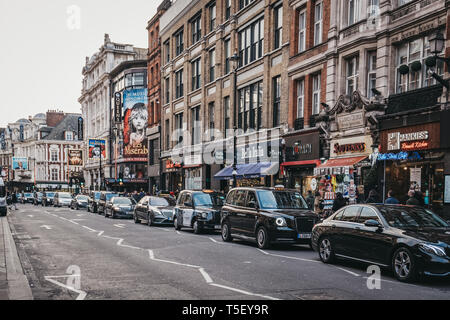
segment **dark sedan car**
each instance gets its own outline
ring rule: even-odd
[[[35,192],[34,195],[33,204],[36,205],[42,204],[42,200],[43,194],[40,192]]]
[[[87,208],[88,204],[88,196],[84,195],[78,195],[72,199],[70,206],[71,209],[75,209],[78,210],[81,208]]]
[[[100,197],[97,204],[97,213],[100,214],[105,215],[106,206],[108,202],[110,202],[113,197],[117,197],[119,196],[118,193],[110,192],[106,192],[104,191],[100,193]]]
[[[220,230],[220,210],[223,204],[223,196],[219,193],[207,190],[208,191],[198,191],[184,190],[179,195],[175,209],[174,224],[177,231],[184,227],[192,228],[197,235],[204,230]]]
[[[340,210],[321,223],[317,224],[313,230],[312,244],[315,251],[319,252],[320,259],[325,263],[331,263],[337,258],[349,259],[390,268],[399,281],[412,281],[419,274],[438,276],[450,276],[450,224],[442,219],[431,211],[420,207],[391,205],[351,205]]]
[[[145,197],[135,206],[134,218],[135,222],[139,223],[143,220],[147,221],[149,226],[156,225],[173,225],[173,217],[174,207],[176,203],[173,199],[169,198],[161,197]]]
[[[44,206],[53,205],[53,202],[55,193],[53,192],[44,192],[43,194],[42,201],[42,205]]]
[[[132,198],[115,196],[106,202],[105,213],[105,217],[111,217],[112,219],[119,218],[129,218],[129,219],[133,218],[134,209],[136,203]]]
[[[87,211],[90,212],[97,213],[98,207],[98,203],[100,199],[101,192],[97,191],[91,191],[88,201],[88,206]]]
[[[21,199],[21,202],[22,204],[29,203],[33,204],[34,202],[34,197],[32,193],[24,193]]]
[[[237,188],[233,189],[228,193],[225,205],[222,208],[222,219],[221,223],[222,231],[222,239],[225,241],[230,241],[235,237],[247,240],[256,241],[259,248],[263,249],[267,248],[273,243],[305,244],[310,245],[312,228],[319,218],[308,207],[304,199],[298,191],[286,189],[281,188]]]

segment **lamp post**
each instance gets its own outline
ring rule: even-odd
[[[445,62],[447,66],[447,71],[450,71],[450,59],[445,57],[440,57],[439,54],[444,50],[445,44],[446,39],[445,39],[443,34],[439,31],[429,37],[430,51],[433,56],[428,57],[425,62],[426,66],[430,68],[435,67],[438,60]],[[450,85],[449,81],[444,79],[439,75],[431,69],[428,72],[434,79],[449,90],[450,89]]]
[[[96,149],[97,147],[99,151],[99,161],[100,159],[99,166],[99,172],[100,182],[99,187],[101,192],[103,184],[102,173],[102,150],[101,145],[96,145]]]
[[[234,95],[233,118],[233,174],[233,188],[237,188],[237,106],[238,102],[237,97],[237,70],[238,66],[239,56],[236,50],[235,50],[233,55],[229,59],[234,62],[233,73],[233,91]]]

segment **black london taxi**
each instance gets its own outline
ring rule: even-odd
[[[220,209],[223,204],[224,196],[217,192],[210,190],[197,191],[189,190],[184,190],[179,194],[176,206],[175,205],[174,222],[174,226],[176,230],[180,230],[182,228],[192,228],[195,234],[199,234],[204,230],[220,230]]]
[[[102,192],[101,191],[99,200],[97,204],[97,213],[100,214],[105,215],[105,210],[108,202],[110,202],[113,197],[117,197],[120,196],[116,193],[112,192]]]
[[[305,200],[297,190],[286,189],[281,187],[271,188],[259,188],[241,187],[230,190],[227,196],[226,201],[221,211],[221,229],[223,241],[227,242],[232,241],[233,237],[255,241],[260,249],[267,249],[271,243],[284,243],[311,244],[312,229],[318,220],[318,216],[313,212],[309,210]]]

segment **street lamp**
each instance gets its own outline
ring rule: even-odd
[[[445,57],[440,57],[439,54],[441,54],[444,49],[446,39],[445,39],[443,34],[439,31],[437,31],[437,32],[429,37],[430,49],[430,53],[434,55],[430,57],[426,60],[426,64],[428,67],[432,67],[436,65],[436,60],[440,60],[445,62],[447,64],[447,68],[450,69],[450,59]]]
[[[234,62],[233,75],[233,80],[234,104],[233,113],[234,111],[233,118],[233,154],[233,188],[237,188],[237,182],[236,178],[237,174],[237,127],[237,103],[238,105],[237,98],[237,70],[238,66],[239,56],[236,50],[235,50],[233,55],[229,59]]]
[[[99,167],[100,173],[99,171],[100,183],[100,192],[102,189],[103,184],[102,175],[102,150],[101,145],[97,145],[94,147],[98,148],[99,152],[99,158],[100,160]]]

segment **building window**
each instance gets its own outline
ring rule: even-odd
[[[52,181],[56,181],[60,180],[57,178],[59,178],[58,169],[54,168],[52,168],[51,171],[51,179]]]
[[[199,89],[201,85],[201,59],[199,58],[191,63],[192,79],[192,91]]]
[[[371,98],[375,95],[372,90],[376,88],[376,70],[377,58],[376,51],[371,51],[369,52],[368,52],[367,73],[367,97]]]
[[[312,92],[312,115],[314,115],[319,114],[320,110],[320,103],[321,83],[321,74],[317,74],[312,76],[312,87],[313,91]]]
[[[199,14],[191,20],[191,26],[192,40],[192,44],[194,44],[200,40],[201,36],[201,14]]]
[[[176,56],[179,56],[184,50],[184,44],[183,40],[184,30],[182,29],[179,31],[174,35],[175,39],[176,52]]]
[[[214,133],[215,125],[214,121],[215,113],[215,107],[214,102],[210,102],[208,106],[209,116],[209,125],[210,137],[210,141],[211,141],[215,140]]]
[[[347,4],[348,6],[348,25],[351,25],[359,21],[360,17],[360,0],[348,0]]]
[[[425,65],[425,59],[431,56],[428,38],[427,37],[414,40],[403,44],[397,48],[397,57],[396,61],[397,65],[397,81],[396,92],[400,93],[436,84],[436,80],[431,77],[428,73],[429,68]],[[437,59],[436,62],[436,66],[432,68],[436,74],[443,76],[444,72],[444,61]],[[409,68],[409,72],[405,74],[400,74],[399,67],[406,64]]]
[[[302,52],[306,50],[306,10],[302,10],[299,14],[299,25],[298,44],[298,52]]]
[[[170,103],[170,79],[168,76],[165,80],[165,100],[166,104]]]
[[[274,9],[274,49],[277,49],[281,47],[282,43],[282,35],[283,15],[283,6],[281,5]]]
[[[319,45],[322,41],[322,29],[323,9],[323,4],[320,0],[319,2],[316,2],[314,9],[314,45]]]
[[[304,118],[304,80],[299,80],[301,81],[297,81],[297,119],[302,118]]]
[[[379,14],[379,0],[369,0],[368,6],[369,4],[368,12],[368,16],[371,17],[375,16]]]
[[[224,98],[224,125],[225,133],[224,135],[226,139],[227,137],[227,130],[231,129],[231,121],[230,123],[231,118],[230,101],[230,97],[228,96]]]
[[[224,74],[228,74],[230,71],[230,62],[231,52],[230,39],[226,39],[224,43],[225,59],[224,70]]]
[[[51,153],[51,161],[54,162],[58,162],[58,151],[56,150],[52,150]]]
[[[201,134],[200,113],[200,107],[196,107],[191,109],[191,129],[192,145],[195,145],[200,143]]]
[[[249,26],[243,30],[239,32],[239,65],[242,66],[246,65],[262,57],[263,53],[264,29],[264,20],[263,18],[256,21]]]
[[[355,91],[358,89],[359,69],[359,56],[355,56],[348,59],[346,59],[346,94],[350,95]]]
[[[210,31],[213,31],[215,29],[216,25],[216,4],[214,3],[215,4],[211,4],[209,8],[210,26]]]
[[[256,0],[239,0],[239,8],[240,10],[247,6]]]
[[[398,6],[401,6],[406,4],[412,1],[413,0],[398,0]]]
[[[165,127],[166,143],[166,150],[169,150],[170,148],[170,121],[168,118],[165,122]]]
[[[214,81],[215,79],[215,63],[216,65],[215,56],[215,49],[211,50],[210,49],[209,56],[209,78],[210,82]]]
[[[276,127],[280,125],[280,111],[281,91],[281,77],[279,76],[274,78],[273,79],[273,126]]]
[[[262,120],[262,82],[259,82],[238,90],[238,128],[242,129],[246,131],[250,128],[257,130],[261,128]]]
[[[178,113],[180,114],[175,115],[175,126],[177,138],[177,144],[181,144],[183,141],[183,113]],[[182,145],[178,146],[181,147],[181,146]]]
[[[66,131],[65,133],[66,135],[65,140],[68,141],[73,141],[73,132],[71,131]]]
[[[170,42],[168,39],[164,44],[165,61],[165,63],[171,62],[170,61]]]
[[[225,0],[225,20],[228,20],[230,18],[231,14],[231,0]]]
[[[184,95],[183,80],[183,68],[175,73],[176,87],[176,97],[177,99],[183,96]]]

